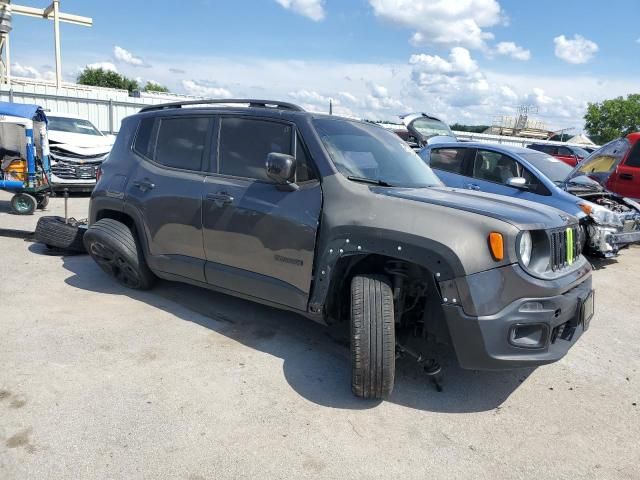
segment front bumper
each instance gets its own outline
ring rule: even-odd
[[[640,230],[638,231],[612,234],[607,237],[607,243],[618,246],[622,246],[634,243],[640,243]]]
[[[533,367],[554,362],[562,358],[581,336],[585,328],[581,321],[581,313],[584,303],[593,292],[590,272],[581,281],[562,293],[556,294],[550,291],[551,296],[538,296],[514,300],[495,314],[474,316],[466,313],[462,305],[447,304],[443,306],[451,338],[460,366],[465,369],[488,370],[497,370],[524,367]],[[514,344],[514,333],[527,329],[540,333],[540,344],[534,347]],[[501,288],[498,284],[493,288]]]
[[[63,178],[59,177],[52,173],[51,176],[51,185],[54,190],[60,190],[67,189],[71,191],[84,191],[88,192],[92,191],[96,184],[96,179],[73,179]]]

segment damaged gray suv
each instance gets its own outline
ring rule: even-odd
[[[577,220],[551,207],[479,192],[459,191],[444,186],[425,163],[397,136],[373,124],[311,113],[289,103],[254,100],[193,101],[148,107],[124,121],[109,159],[104,163],[90,203],[90,226],[83,239],[96,264],[126,287],[148,290],[157,277],[197,285],[295,312],[324,324],[350,322],[352,391],[362,398],[385,398],[393,391],[396,356],[405,355],[424,365],[429,374],[437,372],[437,364],[419,349],[429,348],[426,340],[437,336],[449,340],[463,369],[499,369],[542,365],[561,359],[589,325],[594,307],[590,265],[580,253],[584,242]]]

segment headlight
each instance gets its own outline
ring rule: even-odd
[[[595,220],[596,223],[605,226],[609,226],[622,227],[623,223],[619,215],[615,212],[609,210],[603,207],[596,209],[591,213],[591,217]]]
[[[533,246],[532,237],[529,231],[525,231],[519,236],[518,243],[518,250],[520,259],[524,266],[528,267],[531,261],[531,258]]]

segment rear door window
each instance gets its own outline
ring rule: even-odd
[[[254,179],[271,182],[266,173],[265,164],[269,153],[282,153],[291,155],[293,146],[292,126],[288,124],[260,119],[224,117],[221,119],[218,162],[218,173],[226,175]]]
[[[133,148],[137,153],[152,161],[166,167],[194,171],[201,171],[206,169],[205,160],[209,147],[212,130],[211,126],[213,121],[211,117],[196,117],[183,116],[179,117],[160,117],[143,119],[140,123]]]
[[[464,166],[464,160],[467,150],[462,148],[443,148],[441,149],[432,149],[430,156],[430,164],[431,168],[458,174],[463,174]]]

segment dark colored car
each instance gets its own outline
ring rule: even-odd
[[[156,277],[190,283],[291,311],[325,324],[350,321],[353,393],[361,397],[382,398],[392,393],[396,355],[406,355],[423,364],[426,357],[406,345],[442,332],[450,339],[461,366],[470,369],[497,369],[541,365],[561,359],[588,326],[594,311],[590,265],[581,254],[578,220],[553,208],[481,192],[460,192],[443,186],[431,169],[396,135],[378,126],[337,117],[313,114],[288,103],[253,100],[221,100],[151,106],[124,120],[116,142],[92,195],[85,246],[98,265],[127,287],[149,289]]]
[[[634,133],[613,141],[600,148],[577,167],[573,175],[586,175],[595,180],[607,189],[622,196],[640,201],[640,133]]]
[[[447,186],[483,191],[533,201],[557,208],[579,219],[585,235],[586,252],[592,255],[610,257],[617,255],[620,249],[634,243],[640,243],[640,204],[607,191],[596,182],[583,175],[574,176],[572,168],[560,160],[546,154],[517,146],[476,143],[453,143],[429,146],[418,153],[434,170]]]
[[[533,144],[528,146],[528,148],[542,152],[555,157],[573,167],[574,167],[584,159],[589,156],[589,152],[579,147],[566,145]]]

